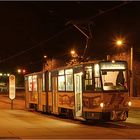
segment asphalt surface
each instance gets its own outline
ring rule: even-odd
[[[131,108],[129,113],[129,117],[126,122],[105,122],[107,123],[99,122],[85,122],[74,120],[67,119],[56,116],[51,115],[43,114],[39,112],[31,111],[26,110],[25,108],[24,93],[17,93],[16,98],[14,101],[13,109],[11,109],[11,100],[9,99],[7,94],[0,94],[0,139],[140,139],[140,109],[138,108]]]

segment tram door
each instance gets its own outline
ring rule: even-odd
[[[75,116],[77,117],[81,117],[82,115],[82,74],[81,73],[77,73],[75,74],[74,75],[75,89]]]
[[[52,111],[54,114],[58,114],[58,107],[57,94],[57,77],[52,77]]]

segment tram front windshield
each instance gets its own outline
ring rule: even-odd
[[[126,70],[118,70],[120,69],[114,70],[107,70],[103,69],[105,70],[101,70],[101,74],[103,89],[105,91],[115,91],[113,90],[122,91],[126,91],[128,89],[127,82],[127,75]]]

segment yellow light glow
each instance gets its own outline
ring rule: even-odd
[[[83,72],[80,72],[80,75],[83,75]]]
[[[121,40],[117,40],[116,43],[119,47],[120,46],[123,44],[123,41]]]
[[[130,100],[128,103],[128,106],[131,106],[132,104],[132,102]]]
[[[0,73],[0,77],[1,76],[4,74]]]
[[[104,107],[104,103],[100,103],[100,107],[103,108]]]
[[[23,69],[23,73],[26,73],[26,71],[27,70]]]
[[[47,55],[44,55],[44,58],[47,58]]]
[[[59,82],[65,82],[64,76],[59,76]]]
[[[99,64],[95,64],[95,68],[94,66],[95,70],[95,71],[99,71]]]
[[[115,63],[115,60],[112,60],[112,63]]]
[[[18,73],[21,73],[21,69],[18,69]]]
[[[73,50],[71,50],[71,54],[74,55],[75,53],[75,51]]]

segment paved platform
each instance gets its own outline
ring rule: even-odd
[[[135,108],[139,108],[140,110],[140,97],[131,97],[132,106],[130,107]]]

